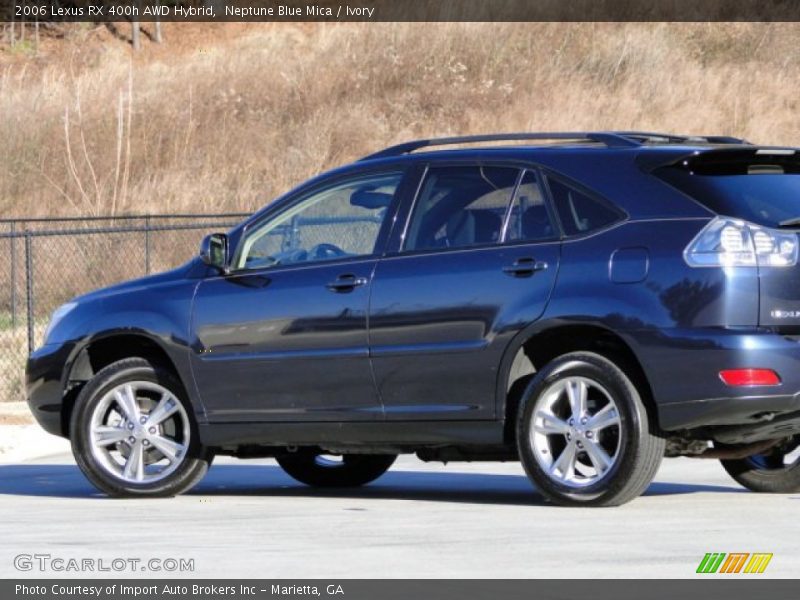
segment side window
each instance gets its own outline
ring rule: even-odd
[[[607,226],[622,219],[622,214],[602,201],[592,198],[581,192],[574,189],[555,179],[548,177],[548,182],[559,218],[566,235],[575,235],[590,232]]]
[[[403,173],[383,173],[354,178],[313,193],[247,233],[236,261],[238,269],[255,269],[278,265],[331,260],[343,257],[373,255],[380,230],[401,179]]]
[[[511,207],[505,238],[505,242],[550,240],[556,237],[556,230],[546,205],[537,174],[532,171],[526,171],[521,182]]]
[[[403,250],[423,250],[441,248],[459,248],[500,242],[503,221],[519,172],[515,168],[466,166],[468,167],[439,167],[429,169],[423,182],[415,205]]]

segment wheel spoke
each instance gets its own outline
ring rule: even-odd
[[[604,474],[612,464],[612,459],[601,445],[592,440],[587,440],[584,445],[584,449],[596,471],[600,475]]]
[[[550,468],[550,473],[559,477],[562,479],[567,479],[574,471],[574,467],[576,455],[576,449],[574,443],[570,442],[566,446],[556,461],[554,461]]]
[[[592,430],[599,431],[612,426],[620,425],[620,418],[615,406],[609,403],[589,419],[586,425],[586,428]]]
[[[150,436],[149,439],[153,446],[161,452],[167,459],[171,463],[181,458],[185,450],[185,446],[165,437],[156,435],[154,436]]]
[[[565,422],[554,415],[541,411],[537,411],[534,423],[534,430],[540,433],[549,434],[566,434],[569,430],[569,425]]]
[[[191,434],[191,421],[182,402],[174,392],[155,382],[145,378],[140,380],[128,380],[120,383],[103,394],[92,410],[88,429],[91,455],[97,463],[112,479],[134,484],[148,483],[163,480],[173,475],[188,457]]]
[[[136,443],[131,447],[131,452],[126,462],[123,473],[124,477],[138,481],[142,481],[144,478],[144,455],[143,448],[141,443]]]
[[[156,408],[151,411],[146,422],[146,426],[153,426],[158,425],[177,412],[179,407],[178,402],[169,394],[163,394]]]
[[[122,412],[128,422],[138,423],[140,416],[140,411],[132,385],[126,385],[114,391],[114,396],[118,405],[122,410]]]
[[[121,427],[105,426],[95,427],[93,431],[95,442],[98,446],[105,447],[125,440],[128,435],[127,430]]]
[[[585,382],[581,380],[568,380],[566,387],[568,398],[572,413],[572,417],[577,420],[581,418],[586,412],[587,397],[588,391]]]
[[[539,393],[528,423],[532,454],[542,471],[557,484],[573,489],[583,489],[591,486],[609,475],[622,454],[626,432],[622,425],[622,418],[618,402],[600,380],[588,376],[564,374]]]

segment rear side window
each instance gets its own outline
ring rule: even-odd
[[[741,151],[731,151],[707,152],[673,165],[654,170],[655,175],[717,214],[745,220],[769,227],[800,226],[800,161],[793,150],[748,149]]]
[[[548,183],[561,224],[567,236],[578,235],[587,233],[604,228],[622,219],[623,215],[619,210],[604,202],[575,189],[556,179],[548,177]]]
[[[519,169],[502,167],[460,166],[456,167],[438,167],[429,169],[423,182],[411,219],[404,249],[408,251],[444,248],[459,248],[496,243],[500,242],[504,217],[519,174]]]

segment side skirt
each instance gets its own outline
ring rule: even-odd
[[[406,422],[362,422],[252,423],[208,423],[198,425],[202,446],[215,448],[250,445],[271,446],[301,446],[335,444],[351,446],[372,446],[387,445],[414,448],[447,445],[489,446],[502,444],[504,431],[502,422],[492,421],[410,421]]]

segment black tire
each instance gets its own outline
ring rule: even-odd
[[[174,374],[141,358],[128,358],[111,364],[100,371],[83,387],[76,400],[70,421],[70,435],[73,454],[80,469],[91,483],[101,491],[113,497],[170,497],[188,490],[201,480],[206,473],[212,458],[200,445],[193,410],[186,398],[183,386]],[[190,431],[188,449],[182,456],[176,468],[161,480],[148,482],[130,482],[112,473],[92,451],[91,431],[91,420],[94,411],[109,391],[122,384],[131,382],[150,382],[167,389],[181,405],[188,419]]]
[[[665,440],[654,433],[656,428],[635,386],[621,369],[605,357],[589,352],[574,352],[557,358],[543,368],[528,385],[519,405],[516,432],[520,459],[532,483],[550,501],[563,506],[614,506],[623,504],[641,495],[652,481],[664,456]],[[591,386],[585,397],[587,421],[585,429],[582,418],[577,432],[572,425],[574,411],[556,422],[558,427],[570,424],[567,433],[542,433],[543,421],[536,430],[541,448],[536,449],[532,436],[534,432],[533,412],[541,396],[543,404],[558,396],[559,385],[567,385],[568,381],[597,386],[609,395],[603,395]],[[551,444],[563,443],[563,453],[571,443],[575,458],[571,464],[591,473],[582,480],[577,468],[573,467],[575,477],[569,483],[565,476],[551,475],[539,461],[551,460],[550,471],[559,461],[551,447],[550,458],[546,449]],[[599,469],[586,450],[592,438],[596,449],[601,439],[614,448],[611,466],[601,463],[607,470]],[[591,430],[591,407],[611,404],[610,414],[617,416],[614,425],[606,425],[606,429]]]
[[[784,459],[786,455],[794,451],[800,444],[800,436],[795,436],[783,444],[778,445],[773,451],[764,454],[741,459],[724,459],[720,461],[723,467],[734,480],[744,487],[754,492],[763,493],[787,494],[800,492],[800,457],[787,465]]]
[[[276,457],[277,462],[289,476],[301,483],[315,487],[355,487],[367,484],[382,476],[392,465],[396,459],[396,455],[378,455],[342,454],[339,461],[325,461],[320,453],[302,450],[295,453],[284,454]]]

